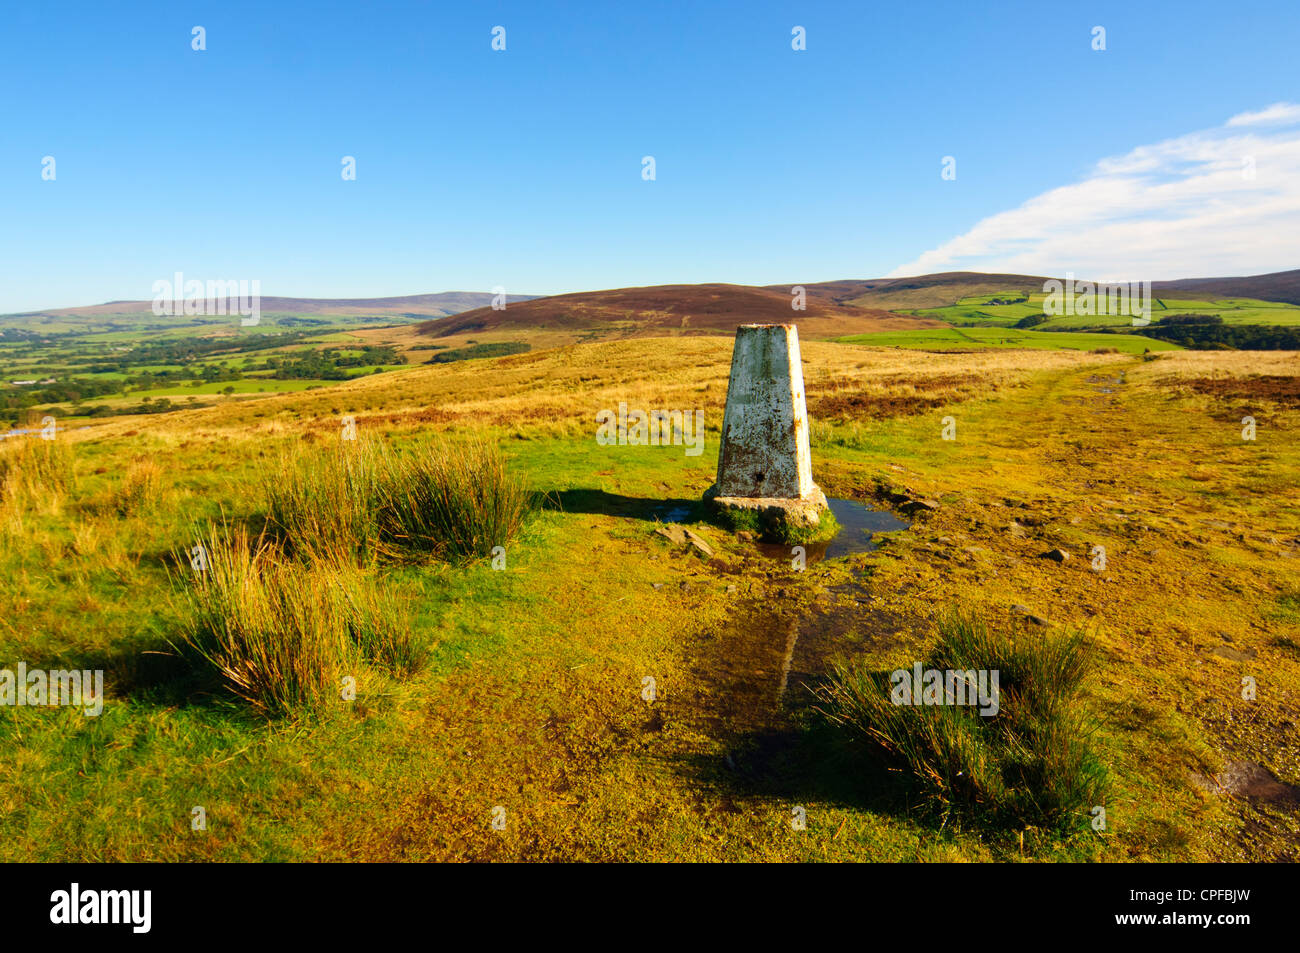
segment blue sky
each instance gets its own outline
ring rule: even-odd
[[[0,312],[148,297],[158,278],[259,279],[263,295],[338,297],[488,289],[542,293],[673,282],[777,283],[1009,265],[1048,273],[1138,270],[1153,279],[1299,268],[1300,116],[1300,4],[1292,2],[780,3],[95,3],[9,4],[0,38]],[[1248,185],[1234,187],[1243,149],[1260,156]],[[807,51],[791,50],[793,26],[807,28]],[[341,179],[342,156],[356,157],[356,181]],[[206,28],[206,51],[191,50],[193,26]],[[506,27],[506,51],[490,49],[495,25]],[[656,157],[656,180],[642,180],[642,156]],[[1091,49],[1094,25],[1106,27],[1106,51]],[[943,156],[956,158],[956,179],[940,178]],[[56,179],[41,179],[43,157],[55,157]]]

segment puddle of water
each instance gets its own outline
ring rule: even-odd
[[[656,510],[656,515],[660,522],[667,523],[680,523],[685,521],[692,516],[693,507],[682,505],[683,506],[666,507],[662,507]]]
[[[1266,768],[1258,763],[1242,761],[1232,761],[1227,763],[1218,775],[1209,777],[1193,773],[1193,781],[1205,790],[1217,793],[1243,796],[1280,805],[1300,805],[1300,787],[1282,782]]]
[[[856,553],[869,552],[878,547],[873,534],[898,531],[908,528],[911,524],[886,511],[872,509],[857,501],[833,498],[828,500],[829,507],[842,527],[839,532],[832,540],[806,545],[806,561],[811,564],[826,559],[834,559]],[[758,543],[758,549],[766,555],[786,560],[790,559],[790,547],[780,544]]]
[[[808,702],[807,685],[827,674],[832,659],[895,643],[905,626],[904,620],[873,605],[865,583],[856,581],[834,587],[812,604],[793,605],[780,594],[783,582],[773,579],[766,597],[739,601],[723,625],[700,634],[695,697],[684,699],[688,718],[708,723],[714,731],[727,735],[759,732],[773,728],[787,717],[790,705]],[[878,545],[874,534],[907,529],[911,524],[886,511],[875,510],[855,500],[829,499],[828,504],[842,527],[834,539],[805,547],[808,563],[871,551]],[[787,545],[757,543],[759,553],[788,562],[791,554]],[[664,508],[658,516],[666,522],[689,517],[689,508]],[[799,586],[793,578],[788,586]]]
[[[841,525],[841,532],[826,546],[824,558],[831,559],[859,552],[867,552],[875,549],[877,544],[873,540],[873,534],[907,529],[911,524],[886,511],[872,509],[857,501],[838,499],[828,499],[830,508]]]
[[[905,619],[869,604],[865,585],[851,583],[832,589],[830,598],[803,611],[782,607],[780,598],[741,601],[723,625],[701,635],[696,667],[698,694],[687,702],[689,718],[707,723],[716,734],[729,735],[758,733],[776,728],[787,718],[790,709],[811,701],[809,688],[829,672],[833,658],[852,658],[869,649],[880,649],[897,643],[906,627]]]
[[[35,436],[48,440],[49,438],[44,436],[44,431],[40,429],[33,429],[29,430],[13,430],[4,433],[0,433],[0,439],[6,439]],[[56,431],[61,432],[65,431],[69,428],[63,427],[59,427]]]
[[[911,524],[886,511],[872,509],[864,504],[854,500],[830,498],[827,503],[841,526],[840,532],[831,540],[810,544],[805,547],[807,563],[811,563],[874,550],[877,544],[873,537],[877,533],[892,532],[908,528]],[[663,505],[654,510],[655,517],[662,523],[682,523],[694,519],[697,508],[689,505]],[[755,545],[761,553],[775,558],[790,559],[790,547],[779,544],[759,543]]]

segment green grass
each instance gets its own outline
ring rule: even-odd
[[[953,349],[1012,348],[1090,350],[1110,347],[1129,354],[1140,354],[1145,350],[1156,351],[1177,350],[1176,345],[1143,337],[1117,334],[1094,334],[1011,329],[964,328],[880,332],[840,338],[840,342],[882,347],[896,347],[934,350]]]
[[[73,451],[65,440],[47,440],[30,436],[23,438],[7,439],[0,443],[0,499],[16,499],[24,495],[37,496],[43,493],[63,493],[75,486],[76,476]]]
[[[124,473],[119,484],[111,494],[109,508],[120,517],[124,517],[147,513],[156,505],[163,490],[164,473],[157,463],[147,458],[139,458],[131,463]]]
[[[281,393],[301,391],[313,386],[320,386],[323,382],[319,380],[303,379],[280,380],[261,376],[250,376],[241,380],[205,383],[196,386],[185,384],[131,391],[126,397],[101,398],[85,401],[86,406],[91,406],[106,401],[124,401],[135,404],[146,397],[157,399],[165,397],[178,398],[219,394],[231,387],[236,394]]]
[[[0,513],[0,664],[105,668],[107,701],[99,719],[55,709],[0,708],[0,859],[121,861],[374,860],[1084,861],[1259,860],[1294,851],[1294,821],[1194,789],[1188,772],[1212,773],[1223,745],[1295,782],[1283,725],[1290,716],[1277,686],[1295,683],[1300,639],[1289,560],[1256,534],[1296,537],[1294,411],[1275,406],[1257,444],[1243,444],[1221,401],[1158,383],[1193,356],[1213,369],[1253,369],[1259,356],[1172,353],[1151,364],[1097,360],[1026,353],[924,356],[806,344],[810,395],[831,376],[878,384],[881,361],[932,363],[947,375],[992,362],[1032,369],[1002,378],[981,397],[923,414],[815,422],[814,476],[830,495],[868,499],[882,481],[942,505],[873,553],[811,565],[801,574],[696,521],[727,570],[677,550],[653,533],[658,506],[695,503],[714,477],[716,429],[699,458],[675,448],[605,448],[593,441],[590,409],[628,385],[618,378],[593,397],[575,378],[636,362],[650,406],[687,406],[693,392],[672,369],[708,363],[709,342],[688,339],[563,351],[555,371],[494,365],[425,369],[255,405],[239,402],[76,434],[74,481]],[[449,440],[490,439],[532,488],[555,500],[521,528],[500,571],[489,560],[404,562],[357,573],[410,609],[409,631],[429,650],[425,666],[396,679],[373,651],[352,704],[327,682],[309,717],[266,720],[173,648],[189,617],[166,567],[193,539],[193,522],[258,526],[267,513],[262,487],[288,447],[323,456],[337,441],[338,413],[353,406],[401,448],[425,442],[440,425],[401,419],[405,409],[474,404],[474,415],[449,424]],[[936,620],[948,605],[970,606],[1001,633],[1025,622],[1007,608],[1017,602],[1076,628],[1095,618],[1106,674],[1087,690],[1087,709],[1107,715],[1091,747],[1111,771],[1108,830],[1075,838],[1044,826],[1015,831],[948,822],[879,797],[872,758],[854,758],[843,776],[808,735],[780,722],[772,733],[717,724],[751,695],[772,706],[789,639],[788,620],[746,615],[753,604],[813,622],[834,610],[841,627],[799,634],[787,696],[793,703],[804,661],[844,650],[876,672],[929,652]],[[109,509],[136,458],[155,460],[165,475],[153,506]],[[1205,653],[1223,634],[1259,661],[1238,663]],[[1091,542],[1106,542],[1113,568],[1101,576],[1082,557]],[[1240,675],[1263,673],[1258,703],[1239,700]],[[1243,824],[1281,832],[1268,844],[1240,840]],[[1200,515],[1232,520],[1245,537],[1200,526]],[[1036,557],[1057,544],[1077,555],[1061,567]],[[958,440],[939,440],[941,413],[959,418]],[[660,700],[650,707],[639,695],[647,674],[658,679]],[[716,422],[725,387],[697,397]],[[500,376],[511,372],[531,382],[500,397]],[[791,806],[807,807],[808,830],[790,831]],[[487,826],[496,804],[510,811],[507,832]],[[206,806],[208,831],[189,829],[192,806]],[[1008,535],[1008,522],[1026,517],[1035,539]],[[726,350],[695,374],[726,374]]]
[[[965,296],[952,306],[911,310],[906,313],[930,317],[959,326],[976,325],[1010,327],[1022,318],[1043,312],[1044,295],[1040,289],[1028,289],[1020,292],[1008,291],[993,294]],[[1285,303],[1248,299],[1156,299],[1152,301],[1152,320],[1157,322],[1162,314],[1185,313],[1219,315],[1225,324],[1294,326],[1300,324],[1300,306]],[[1131,317],[1116,315],[1062,315],[1049,318],[1038,330],[1087,329],[1109,327],[1121,328],[1131,326]],[[1029,299],[1024,303],[993,305],[987,302],[996,299],[1007,299],[1024,294]]]

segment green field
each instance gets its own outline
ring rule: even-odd
[[[873,346],[911,348],[926,350],[953,350],[998,348],[1063,349],[1089,351],[1099,348],[1114,348],[1123,353],[1140,354],[1147,350],[1156,351],[1175,350],[1176,346],[1169,343],[1139,336],[1109,333],[1040,332],[1005,328],[950,328],[864,334],[839,339],[841,343],[852,343]]]
[[[1040,290],[1009,290],[1001,293],[965,296],[952,306],[911,310],[903,313],[929,317],[959,326],[981,326],[1008,327],[1027,317],[1043,313],[1044,293]],[[1229,325],[1269,325],[1300,326],[1300,306],[1252,299],[1220,299],[1210,300],[1157,298],[1152,300],[1152,320],[1157,323],[1163,315],[1186,314],[1216,315]],[[1036,327],[1040,330],[1081,329],[1130,326],[1131,317],[1118,315],[1068,315],[1053,317]],[[991,302],[1025,298],[1024,302],[997,304]]]
[[[49,340],[0,332],[0,430],[47,412],[63,419],[104,413],[110,408],[129,414],[160,409],[156,401],[193,405],[198,397],[226,394],[246,396],[302,391],[325,383],[367,376],[404,366],[404,359],[389,345],[373,347],[355,335],[335,328],[324,332],[260,328],[216,333],[201,330],[145,332],[108,331],[53,335]]]

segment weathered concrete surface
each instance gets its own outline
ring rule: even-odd
[[[813,483],[801,358],[797,330],[793,324],[774,325],[745,325],[737,328],[720,446],[717,482],[704,496],[717,506],[788,514],[791,522],[815,526],[827,505],[823,492]]]
[[[809,497],[800,499],[727,497],[716,496],[712,487],[703,497],[715,508],[736,511],[752,510],[758,515],[761,526],[768,530],[774,527],[817,527],[821,522],[821,516],[829,507],[823,492],[817,487]]]

